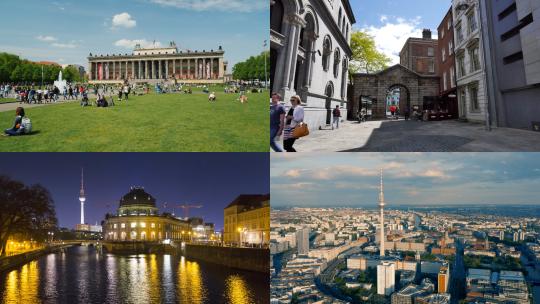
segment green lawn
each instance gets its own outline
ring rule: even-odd
[[[17,102],[16,101],[16,99],[14,98],[0,98],[0,104],[5,103]]]
[[[269,120],[268,110],[269,98],[267,92],[258,94],[248,93],[249,101],[246,105],[236,101],[237,94],[225,94],[221,88],[214,88],[218,99],[217,103],[209,103],[206,95],[196,88],[191,96],[177,93],[159,95],[131,96],[128,102],[116,102],[116,106],[107,108],[81,107],[78,102],[25,109],[27,116],[31,118],[34,132],[29,135],[10,137],[0,136],[0,151],[74,151],[78,152],[95,151],[224,151],[268,152],[268,138]],[[11,127],[14,117],[14,111],[0,112],[0,126],[2,130]]]

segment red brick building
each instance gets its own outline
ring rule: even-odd
[[[457,90],[455,68],[454,37],[452,11],[451,7],[438,27],[438,35],[437,56],[439,70],[438,71],[438,75],[440,78],[440,98],[436,108],[440,111],[447,111],[454,118],[458,118]]]
[[[437,56],[438,40],[432,38],[431,30],[427,29],[423,29],[423,38],[408,38],[400,53],[400,64],[423,76],[438,76],[438,63]]]

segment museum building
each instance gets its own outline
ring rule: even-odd
[[[224,75],[227,69],[227,63],[224,59],[224,51],[220,45],[217,50],[189,51],[179,50],[174,42],[170,42],[168,47],[143,48],[138,43],[132,54],[114,54],[99,55],[90,53],[88,59],[89,75],[89,83],[120,83],[126,80],[137,83],[152,83],[170,80],[175,80],[186,83],[224,83]]]
[[[132,187],[129,192],[120,199],[119,206],[116,215],[107,214],[105,219],[102,224],[104,238],[108,241],[150,241],[173,240],[186,241],[191,240],[191,227],[188,221],[179,219],[167,213],[160,214],[156,205],[156,199],[149,194],[141,187]]]

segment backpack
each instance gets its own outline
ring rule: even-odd
[[[31,121],[28,117],[24,117],[23,119],[22,117],[21,128],[23,133],[27,134],[31,133],[32,129],[32,125]]]

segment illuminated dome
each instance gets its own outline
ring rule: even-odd
[[[153,196],[148,193],[141,187],[132,187],[129,192],[122,197],[119,204],[118,214],[122,216],[133,215],[155,215],[158,213],[158,209],[156,207],[156,200]]]

